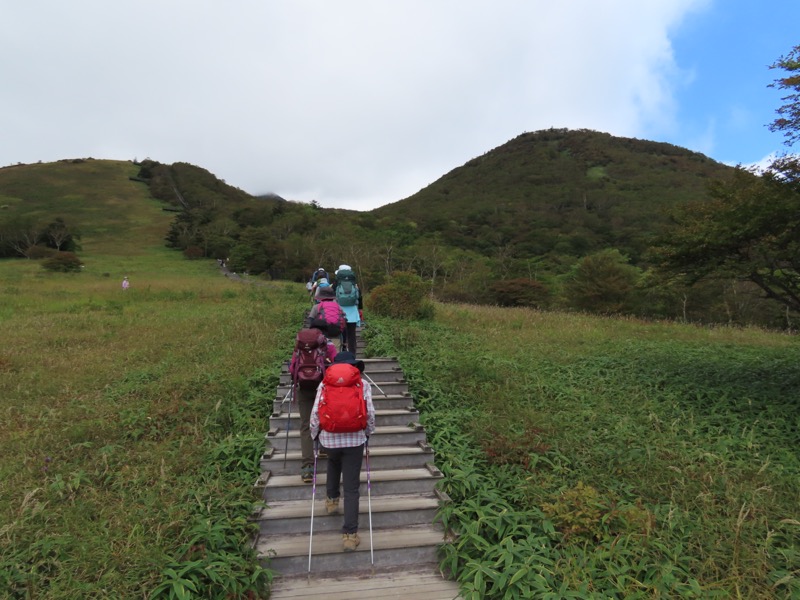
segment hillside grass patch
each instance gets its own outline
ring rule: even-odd
[[[4,419],[0,434],[0,586],[10,598],[143,597],[160,598],[195,588],[206,597],[226,598],[228,594],[267,593],[271,573],[260,566],[249,544],[253,525],[247,521],[256,499],[252,495],[270,409],[269,400],[305,303],[302,286],[290,284],[245,285],[228,280],[208,263],[193,264],[172,253],[172,258],[128,259],[132,288],[123,293],[119,278],[92,271],[75,274],[43,274],[25,260],[0,262],[0,340],[0,413]],[[105,269],[115,258],[101,257]]]
[[[800,349],[794,337],[753,329],[708,328],[517,309],[437,305],[435,323],[370,320],[370,351],[397,353],[411,383],[453,503],[441,512],[441,519],[459,533],[457,541],[445,547],[443,566],[454,571],[470,598],[550,597],[557,598],[714,597],[793,598],[800,594],[800,513],[800,459],[797,448]]]

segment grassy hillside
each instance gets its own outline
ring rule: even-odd
[[[604,247],[617,247],[637,259],[665,220],[666,211],[683,202],[705,197],[708,180],[730,176],[731,169],[702,155],[670,144],[618,137],[595,131],[552,129],[521,135],[454,170],[412,196],[372,211],[375,216],[413,221],[421,231],[438,231],[446,241],[461,248],[476,250],[489,255],[500,246],[515,256],[535,256],[549,253],[579,255]]]
[[[231,283],[209,262],[188,262],[175,253],[164,255],[158,252],[125,259],[134,285],[123,293],[118,281],[86,272],[72,275],[44,273],[33,261],[0,261],[0,414],[4,415],[0,429],[0,598],[165,598],[183,586],[199,586],[209,598],[241,590],[266,590],[268,573],[260,571],[248,549],[248,519],[254,499],[251,490],[264,447],[269,395],[276,385],[280,362],[286,357],[305,302],[301,286],[263,288]],[[112,265],[117,258],[92,255],[98,263]],[[210,578],[220,564],[226,565],[215,585]]]
[[[438,305],[434,324],[371,321],[371,351],[399,355],[412,382],[454,505],[442,517],[463,535],[445,558],[474,598],[499,598],[509,586],[526,598],[534,591],[565,597],[708,597],[793,598],[798,592],[800,461],[796,444],[800,351],[793,337],[747,329],[711,329],[515,309]],[[251,492],[267,426],[269,399],[306,303],[302,285],[243,286],[221,276],[211,262],[186,260],[158,249],[127,260],[134,287],[123,293],[117,281],[89,271],[73,275],[43,273],[33,261],[0,261],[0,413],[5,417],[0,432],[0,586],[10,598],[72,599],[78,597],[163,598],[192,584],[207,598],[254,590],[265,598],[269,575],[256,567],[247,545]],[[99,264],[112,264],[119,257],[93,255]]]
[[[81,233],[82,255],[91,260],[94,255],[126,257],[149,252],[164,245],[164,238],[174,215],[161,211],[162,203],[152,198],[146,185],[128,179],[137,174],[139,167],[128,161],[76,159],[49,163],[14,166],[0,169],[0,203],[3,207],[0,217],[8,219],[18,216],[29,216],[40,222],[46,222],[60,216]]]
[[[800,354],[797,338],[754,329],[708,328],[515,309],[439,305],[434,323],[405,323],[373,320],[368,333],[373,351],[397,354],[410,381],[453,504],[441,517],[462,535],[446,549],[445,565],[456,572],[468,598],[800,598],[800,453],[798,449]]]

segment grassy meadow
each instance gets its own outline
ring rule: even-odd
[[[800,343],[797,337],[754,329],[710,328],[529,310],[437,304],[433,322],[392,322],[367,313],[369,353],[398,356],[409,379],[452,500],[439,517],[460,536],[443,550],[443,566],[456,574],[467,598],[800,598]],[[35,261],[17,259],[0,262],[0,598],[74,599],[79,598],[267,598],[271,576],[250,551],[252,494],[280,364],[288,356],[307,301],[303,285],[275,282],[247,285],[222,277],[213,261],[189,261],[162,245],[172,214],[164,212],[142,184],[130,181],[137,167],[124,161],[61,162],[38,174],[39,165],[0,169],[2,210],[68,216],[81,232],[83,271],[75,274],[48,273]],[[127,274],[132,288],[123,293],[120,281]]]
[[[461,536],[445,549],[444,566],[456,572],[467,598],[800,598],[800,345],[796,337],[752,329],[713,328],[516,309],[439,305],[434,323],[396,323],[373,319],[367,333],[372,352],[397,354],[410,381],[453,503],[440,517]]]
[[[306,302],[297,284],[245,285],[223,278],[213,261],[189,261],[163,245],[172,213],[164,212],[143,184],[128,180],[139,168],[128,162],[86,160],[0,169],[3,208],[43,219],[61,215],[81,232],[83,271],[76,274],[48,273],[35,260],[0,260],[0,554],[0,597],[41,599],[235,597],[267,594],[271,574],[260,567],[249,548],[252,493],[280,363],[287,357]],[[123,293],[120,282],[127,274],[132,287]]]
[[[77,275],[49,274],[25,260],[0,263],[0,335],[5,342],[0,350],[0,454],[0,598],[121,598],[170,597],[170,593],[195,586],[210,591],[215,576],[223,589],[265,589],[269,578],[247,553],[247,523],[269,412],[270,389],[274,390],[280,362],[289,354],[292,335],[302,315],[300,286],[249,286],[227,280],[210,262],[194,263],[173,255],[124,262],[133,286],[126,293],[121,290],[122,271],[115,268],[113,277],[87,270]]]

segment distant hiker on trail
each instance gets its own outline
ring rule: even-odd
[[[312,275],[311,280],[310,280],[313,285],[318,279],[322,278],[329,279],[328,275],[326,271],[323,267],[319,267]]]
[[[319,267],[312,275],[306,287],[310,294],[313,300],[316,291],[320,286],[329,283],[329,277],[326,270],[323,267]]]
[[[127,276],[123,277],[122,286],[123,291],[128,290],[130,286],[130,283]]]
[[[301,470],[300,475],[304,483],[312,483],[314,458],[313,442],[310,432],[310,417],[315,398],[318,385],[313,387],[302,387],[296,384],[301,355],[296,351],[292,355],[289,371],[292,376],[293,398],[297,400],[298,409],[300,416],[300,426],[299,430],[301,446]],[[334,344],[326,338],[325,343],[325,349],[318,349],[325,364],[330,364],[337,355],[337,350]],[[320,330],[318,326],[310,327],[324,336],[324,331]],[[291,404],[289,410],[291,411]]]
[[[310,419],[310,434],[327,453],[326,512],[333,515],[338,512],[342,487],[344,495],[343,551],[354,551],[360,543],[358,529],[360,472],[366,443],[375,429],[375,415],[370,384],[360,377],[364,370],[364,362],[356,359],[351,352],[340,352],[326,371],[322,384],[318,388]]]
[[[351,352],[355,355],[357,351],[356,329],[360,322],[363,303],[354,272],[349,265],[341,264],[335,273],[335,280],[333,284],[337,301],[345,313],[347,322],[342,349]]]
[[[338,338],[344,331],[347,323],[345,313],[336,301],[334,291],[331,286],[318,287],[314,299],[316,303],[309,312],[305,320],[306,326],[314,326],[318,323],[319,328],[325,333],[327,337],[333,339]]]

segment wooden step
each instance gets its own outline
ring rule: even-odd
[[[396,357],[376,357],[368,358],[361,356],[357,356],[357,359],[363,361],[365,365],[365,373],[371,374],[374,371],[387,370],[402,371],[399,361]],[[281,373],[288,373],[288,369],[290,361],[286,360],[282,365],[281,369]]]
[[[373,405],[376,410],[381,409],[398,409],[405,408],[412,409],[414,406],[414,400],[410,393],[384,395],[375,393],[373,396]],[[282,412],[289,409],[290,400],[286,394],[275,397],[273,404],[273,414]],[[296,402],[291,402],[293,410],[297,408]]]
[[[411,569],[403,568],[394,570],[381,569],[369,574],[358,576],[337,576],[325,578],[318,577],[313,574],[293,577],[279,577],[274,580],[270,600],[373,600],[377,599],[400,600],[456,600],[460,597],[458,583],[443,578],[437,569]]]
[[[377,366],[374,370],[368,371],[365,369],[364,377],[369,381],[377,384],[382,387],[382,383],[407,383],[401,371],[393,369],[378,369]],[[279,385],[284,386],[289,386],[292,382],[291,374],[287,371],[280,374]]]
[[[373,526],[381,528],[398,527],[433,523],[437,512],[446,499],[446,495],[433,491],[428,493],[420,493],[404,495],[386,495],[373,497],[371,502]],[[253,520],[259,523],[262,539],[266,536],[271,536],[308,530],[310,524],[312,487],[308,486],[306,499],[271,502],[253,515]],[[314,531],[340,531],[342,524],[341,506],[338,514],[327,515],[325,504],[326,495],[324,486],[317,485],[314,507]],[[359,503],[360,524],[368,524],[369,504],[368,497],[362,496]]]
[[[428,493],[434,489],[442,474],[434,465],[430,464],[423,468],[376,470],[371,469],[371,491],[373,498],[382,495]],[[265,472],[257,481],[254,487],[257,494],[268,503],[283,500],[309,499],[311,484],[304,484],[297,475],[275,475]],[[367,473],[363,469],[360,475],[360,494],[365,497],[367,491]],[[322,470],[318,470],[317,477],[317,488],[324,487],[326,480],[326,473]]]
[[[408,426],[419,421],[419,413],[415,408],[407,407],[400,409],[375,409],[376,413],[376,425],[381,426]],[[270,418],[270,428],[285,430],[288,424],[290,430],[298,430],[300,426],[300,413],[294,410],[291,414],[284,413],[273,414]]]
[[[311,544],[311,573],[318,575],[329,573],[339,574],[345,572],[370,571],[373,567],[377,570],[407,565],[436,564],[439,545],[445,542],[445,536],[441,527],[429,524],[405,527],[380,529],[373,527],[372,541],[373,545],[374,566],[371,561],[369,526],[365,523],[360,526],[359,534],[361,541],[359,547],[353,552],[344,552],[342,548],[342,534],[338,532],[314,532]],[[259,539],[256,545],[256,551],[268,567],[286,575],[308,574],[310,532],[306,531],[301,533],[284,535],[277,538]]]
[[[400,468],[421,468],[434,461],[434,454],[432,449],[425,441],[416,444],[405,446],[388,446],[376,447],[370,446],[370,470],[380,470]],[[300,450],[291,450],[286,454],[286,458],[284,462],[284,448],[278,438],[276,447],[268,448],[262,456],[261,463],[261,471],[269,471],[274,475],[299,475],[302,464],[302,458]],[[318,470],[323,473],[326,469],[326,458],[318,457]]]
[[[371,387],[373,399],[380,396],[408,395],[408,383],[404,381],[383,381],[385,382],[376,381],[375,383],[371,383]],[[283,400],[288,397],[291,387],[291,382],[279,384],[276,389],[277,391],[276,400]]]
[[[379,447],[397,445],[413,445],[426,440],[426,433],[423,427],[417,422],[410,425],[396,426],[386,426],[376,427],[369,439],[370,450]],[[286,447],[288,441],[288,450],[297,450],[301,448],[300,432],[296,430],[289,430],[271,429],[267,434],[266,438],[269,443],[282,449]]]

